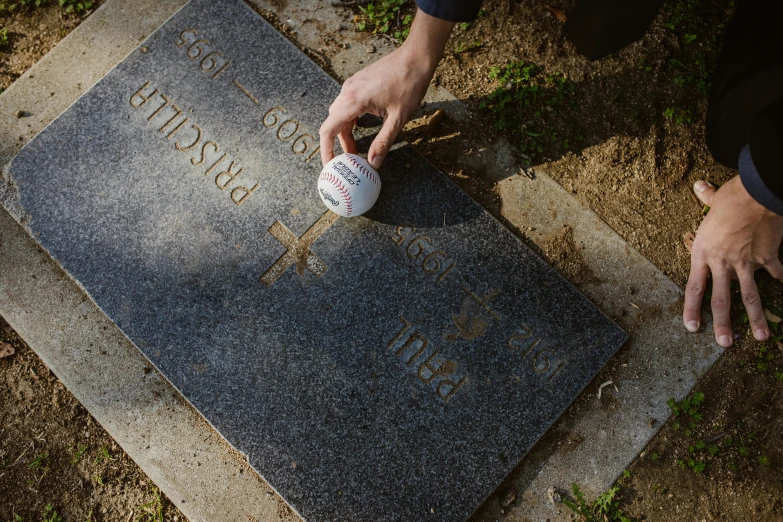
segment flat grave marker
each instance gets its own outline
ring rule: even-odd
[[[320,167],[317,130],[340,86],[240,0],[193,0],[28,144],[13,161],[0,184],[3,204],[199,412],[226,438],[302,517],[309,521],[464,521],[507,475],[625,340],[624,332],[468,196],[406,144],[389,154],[381,173],[383,186],[378,205],[363,217],[344,219],[325,209],[315,191]]]

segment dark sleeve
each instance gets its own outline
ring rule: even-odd
[[[754,199],[769,210],[778,214],[783,215],[783,200],[772,192],[768,186],[762,178],[751,157],[749,146],[746,145],[742,150],[739,157],[738,166],[739,173],[743,186]]]
[[[749,147],[749,155],[760,179],[774,198],[779,201],[783,200],[783,97],[760,112],[753,121],[750,131]],[[772,208],[768,205],[764,205],[769,209],[783,215],[783,205],[777,208]],[[761,204],[765,203],[754,196]]]
[[[440,19],[455,22],[466,22],[476,18],[482,4],[482,0],[416,0],[418,7],[427,14]]]

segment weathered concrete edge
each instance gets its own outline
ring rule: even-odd
[[[0,313],[125,451],[192,522],[294,520],[284,503],[250,467],[148,362],[117,327],[87,298],[82,290],[44,253],[4,209],[0,213]],[[181,7],[186,0],[109,0],[0,96],[0,161],[5,164],[31,139]],[[18,109],[34,113],[30,118],[15,118]]]

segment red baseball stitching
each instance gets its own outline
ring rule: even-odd
[[[368,170],[360,163],[354,159],[353,155],[347,153],[346,156],[352,164],[353,164],[372,181],[376,184],[381,184],[377,177],[374,173]]]
[[[349,217],[352,212],[352,208],[351,199],[349,194],[347,190],[339,179],[330,172],[324,170],[319,177],[319,181],[322,180],[328,181],[330,183],[339,191],[344,201],[346,209],[346,213]]]

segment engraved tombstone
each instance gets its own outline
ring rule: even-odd
[[[382,171],[383,189],[376,207],[363,217],[344,219],[326,210],[315,192],[320,165],[316,132],[340,86],[241,0],[193,0],[26,146],[8,168],[1,183],[3,204],[149,359],[302,517],[311,521],[464,521],[481,504],[625,340],[625,334],[556,272],[406,144],[389,153]]]

